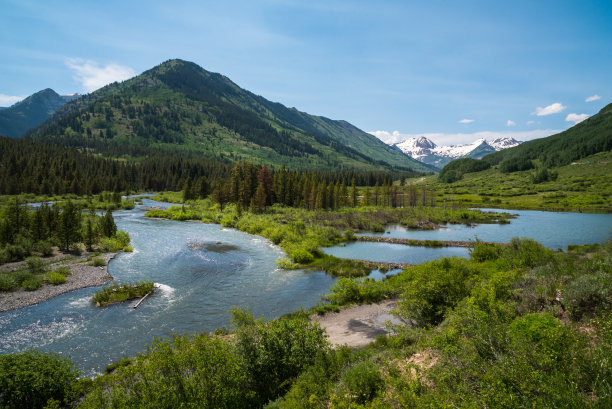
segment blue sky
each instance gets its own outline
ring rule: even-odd
[[[387,140],[398,140],[410,136],[427,135],[439,144],[468,143],[479,137],[512,136],[526,140],[564,130],[612,101],[612,1],[600,1],[333,1],[305,0],[221,1],[61,1],[0,0],[0,106],[7,106],[22,97],[48,87],[60,93],[89,92],[106,83],[136,75],[170,58],[180,58],[194,62],[208,70],[222,73],[242,87],[274,101],[311,113],[348,121]]]

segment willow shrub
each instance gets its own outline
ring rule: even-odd
[[[173,408],[186,407],[209,408],[231,408],[248,407],[250,396],[245,387],[247,379],[242,359],[227,341],[207,335],[177,336],[168,340],[158,340],[143,354],[137,356],[130,365],[117,368],[114,373],[97,379],[95,388],[78,407],[82,408],[120,407],[123,408]]]
[[[70,360],[53,353],[45,353],[32,350],[15,354],[0,355],[0,408],[25,409],[43,408],[50,401],[63,401],[69,394],[73,383],[77,380],[79,373]]]

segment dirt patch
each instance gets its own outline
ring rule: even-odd
[[[395,308],[397,300],[388,300],[383,302],[352,307],[347,308],[337,313],[331,312],[321,316],[313,316],[312,320],[319,323],[326,332],[329,340],[332,345],[346,345],[350,347],[361,347],[367,345],[375,340],[378,335],[389,333],[385,325],[389,322],[396,325],[405,323],[403,320],[391,314],[391,311]]]
[[[3,312],[37,304],[51,298],[67,292],[83,288],[102,285],[107,283],[113,279],[108,272],[108,262],[118,253],[107,253],[96,256],[105,260],[106,264],[105,266],[96,267],[88,264],[86,260],[74,262],[60,263],[56,267],[62,266],[68,268],[71,273],[64,284],[53,286],[55,285],[45,284],[40,289],[33,291],[26,291],[22,289],[16,291],[0,293],[0,312]]]

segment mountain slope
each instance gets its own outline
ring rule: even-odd
[[[450,162],[457,159],[463,158],[480,159],[485,156],[496,151],[520,144],[521,142],[517,141],[512,138],[498,138],[490,142],[482,138],[470,144],[462,145],[438,146],[432,141],[424,137],[410,138],[402,142],[392,145],[393,147],[409,156],[422,162],[431,165],[441,168]]]
[[[118,153],[137,147],[169,149],[196,152],[204,156],[229,161],[245,160],[276,166],[285,165],[292,168],[317,168],[336,169],[349,168],[374,169],[391,168],[430,171],[428,167],[401,154],[374,137],[345,122],[310,115],[268,100],[243,89],[224,76],[206,71],[194,63],[178,60],[170,60],[125,82],[111,84],[91,94],[64,106],[53,118],[28,134],[33,139],[54,141],[70,146],[87,148],[102,151],[110,146]]]
[[[597,153],[612,150],[612,104],[609,104],[595,115],[558,134],[543,138],[530,141],[515,147],[488,155],[482,159],[493,165],[506,161],[519,160],[530,160],[539,159],[546,167],[553,167],[567,165],[574,161]]]
[[[72,99],[79,96],[61,96],[51,89],[47,88],[32,95],[21,101],[16,103],[10,107],[0,110],[0,135],[7,136],[15,138],[20,136],[28,130],[43,122],[49,118],[61,107]]]

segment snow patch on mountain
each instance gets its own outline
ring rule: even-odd
[[[469,144],[461,145],[439,146],[432,141],[423,136],[416,138],[409,138],[399,143],[392,144],[392,146],[415,159],[425,163],[432,164],[438,166],[443,166],[447,163],[455,159],[467,157],[473,157],[478,159],[489,153],[516,146],[522,143],[513,138],[505,137],[497,138],[491,141],[481,138]]]

